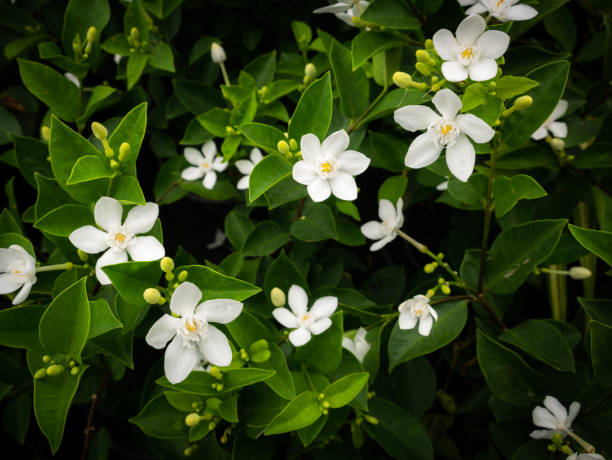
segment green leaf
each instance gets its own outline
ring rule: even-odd
[[[120,163],[121,170],[125,173],[136,175],[135,167],[138,156],[145,133],[147,121],[147,103],[143,102],[129,111],[113,131],[109,137],[108,142],[110,146],[118,156],[121,144],[125,142],[130,145],[130,149],[129,153]]]
[[[291,224],[290,229],[291,234],[297,239],[308,242],[317,241],[321,241],[332,238],[336,238],[337,235],[333,213],[327,205],[315,203],[309,207],[299,219]]]
[[[209,373],[204,371],[192,371],[190,375],[184,380],[177,384],[170,384],[164,376],[160,378],[155,382],[162,386],[173,389],[204,396],[211,396],[220,395],[219,391],[211,386],[213,383],[220,383],[224,386],[222,393],[230,392],[246,386],[254,384],[265,380],[273,376],[275,372],[271,370],[255,368],[241,368],[237,369],[222,370],[222,379],[218,380]]]
[[[6,308],[0,311],[0,344],[7,347],[16,348],[23,348],[32,350],[42,353],[43,349],[40,343],[39,334],[39,323],[42,316],[45,311],[45,307],[36,305],[29,305]]]
[[[352,68],[354,70],[362,66],[368,59],[382,51],[392,48],[404,46],[406,43],[389,34],[372,31],[364,31],[357,35],[353,40],[351,44]]]
[[[558,329],[544,320],[530,319],[521,323],[517,326],[511,329],[505,330],[499,337],[500,340],[515,346],[547,364],[557,370],[564,371],[575,372],[575,366],[573,354],[569,346]]]
[[[264,195],[267,201],[270,210],[278,207],[286,203],[287,203],[299,200],[308,196],[307,188],[293,180],[292,176],[288,176],[280,181],[275,185],[266,191]]]
[[[77,228],[93,224],[91,213],[89,208],[80,205],[66,204],[55,209],[46,214],[34,223],[34,227],[51,235],[63,237],[67,237]]]
[[[22,394],[16,396],[11,400],[7,401],[2,416],[3,425],[7,433],[11,435],[21,446],[25,446],[25,439],[30,427],[32,407],[32,399],[30,395]]]
[[[602,385],[608,388],[612,388],[612,327],[594,320],[590,320],[591,332],[591,357],[596,380]]]
[[[296,349],[294,356],[295,362],[305,364],[311,369],[324,373],[328,373],[337,367],[341,360],[342,356],[342,347],[343,319],[342,312],[338,311],[331,316],[332,324],[327,330],[318,335],[313,335],[308,343]]]
[[[79,88],[62,75],[45,65],[38,63],[22,59],[18,59],[19,69],[22,80],[27,89],[35,96],[48,106],[59,117],[67,121],[74,121],[80,115],[80,109],[79,105],[80,97]]]
[[[32,243],[26,238],[20,234],[8,232],[10,233],[6,233],[0,234],[0,248],[8,248],[10,245],[15,244],[22,246],[28,253],[34,257],[36,257]]]
[[[112,282],[113,286],[122,297],[130,304],[136,306],[144,306],[146,303],[143,297],[143,293],[146,289],[157,285],[162,272],[159,265],[159,261],[147,261],[143,262],[135,261],[127,261],[129,262],[105,266],[102,269]]]
[[[170,47],[167,43],[162,42],[158,42],[152,50],[150,57],[148,62],[150,66],[157,69],[164,70],[170,72],[175,72],[174,60],[172,51]]]
[[[334,40],[329,51],[329,61],[334,77],[337,92],[340,98],[340,102],[342,111],[348,118],[356,118],[362,114],[368,106],[369,102],[369,82],[362,69],[352,70],[351,52],[338,42]]]
[[[497,81],[494,90],[497,97],[504,100],[523,94],[533,88],[537,87],[540,84],[536,81],[525,77],[515,76],[504,76]]]
[[[133,176],[121,175],[121,176],[114,178],[112,186],[111,196],[118,200],[122,205],[145,205],[146,201],[143,193],[141,189],[137,178]]]
[[[242,301],[260,292],[259,288],[251,284],[241,280],[221,274],[210,268],[198,265],[190,265],[177,268],[175,272],[179,273],[184,270],[188,273],[187,280],[197,285],[201,290],[203,294],[202,300],[216,299],[221,298]]]
[[[372,22],[379,25],[394,29],[407,30],[416,30],[420,28],[420,23],[408,6],[404,2],[389,0],[373,0],[361,15],[362,21]]]
[[[448,344],[460,334],[467,320],[467,301],[454,301],[432,306],[438,314],[438,320],[434,322],[430,335],[424,336],[419,334],[416,328],[408,330],[400,330],[398,321],[392,330],[388,345],[389,361],[389,372],[402,363],[417,357],[428,354]]]
[[[312,31],[309,25],[301,21],[295,20],[291,22],[291,27],[297,46],[300,51],[307,50],[310,43],[312,39]]]
[[[95,27],[97,30],[97,36],[100,37],[105,26],[110,18],[110,9],[107,0],[70,0],[65,10],[63,27],[62,40],[63,47],[67,56],[74,57],[74,52],[72,46],[74,38],[78,34],[81,41],[85,41],[87,36],[87,32],[90,27]]]
[[[0,233],[14,233],[21,234],[22,230],[19,224],[9,210],[5,208],[0,214]]]
[[[411,88],[407,89],[395,89],[385,94],[362,120],[362,124],[376,119],[381,118],[389,115],[397,109],[407,105],[418,105],[424,103],[431,98],[420,90]],[[403,164],[403,156],[402,158],[402,166]]]
[[[578,298],[577,300],[586,312],[592,319],[612,327],[612,300],[604,299],[592,299]]]
[[[289,125],[289,138],[300,142],[303,135],[310,133],[316,135],[319,139],[323,139],[327,133],[331,122],[333,102],[331,86],[331,80],[330,73],[328,72],[310,85],[301,96]]]
[[[238,250],[242,248],[249,233],[255,226],[253,222],[249,219],[248,214],[237,208],[235,208],[226,215],[224,223],[224,228],[226,236],[234,248]]]
[[[279,249],[291,240],[290,236],[279,224],[271,220],[266,220],[258,224],[250,231],[245,240],[242,250],[245,256],[261,256],[270,254]]]
[[[357,396],[368,380],[369,374],[366,372],[360,372],[347,375],[335,381],[326,387],[322,392],[325,396],[325,401],[329,402],[331,408],[338,408],[347,405]]]
[[[216,107],[217,106],[222,106],[225,104],[219,90],[206,85],[198,81],[179,79],[173,79],[172,82],[175,94],[183,105],[196,116]]]
[[[303,275],[292,261],[286,256],[284,252],[281,252],[274,262],[269,267],[264,278],[263,287],[265,294],[270,302],[270,293],[273,288],[277,287],[286,293],[287,293],[291,286],[295,284],[303,288],[308,292],[308,284]]]
[[[76,393],[81,378],[88,366],[82,366],[78,375],[72,375],[68,370],[57,376],[48,376],[42,379],[34,379],[34,394],[33,401],[34,412],[39,426],[42,432],[49,441],[52,454],[54,454],[58,449],[62,440],[66,420],[69,408]]]
[[[40,341],[49,351],[64,353],[81,363],[81,352],[87,340],[89,332],[90,314],[88,298],[86,288],[86,278],[82,278],[55,297],[40,319],[39,330]]]
[[[144,70],[149,59],[150,55],[146,54],[136,53],[131,53],[128,58],[127,63],[127,67],[126,71],[127,77],[127,90],[131,89],[138,81]]]
[[[314,398],[314,394],[310,391],[306,391],[297,396],[293,399],[284,407],[282,411],[275,416],[266,428],[264,434],[269,435],[285,433],[300,429],[310,425],[316,421],[322,414],[321,407]]]
[[[249,96],[242,100],[239,104],[232,112],[230,119],[230,124],[233,126],[240,125],[240,124],[252,122],[255,117],[258,105],[255,91],[251,91]]]
[[[89,302],[90,312],[90,322],[88,338],[94,338],[107,332],[114,329],[121,328],[123,325],[114,315],[107,301],[103,299],[98,299]]]
[[[13,143],[15,151],[15,155],[19,169],[26,180],[32,187],[36,188],[36,182],[34,176],[35,172],[48,177],[52,176],[51,166],[47,158],[49,155],[49,148],[47,144],[35,138],[13,136]]]
[[[546,192],[538,183],[535,179],[527,175],[520,174],[512,177],[502,176],[496,176],[493,186],[493,194],[495,198],[495,212],[498,219],[507,213],[522,199],[535,199],[547,196]]]
[[[209,132],[215,136],[223,138],[227,136],[226,128],[230,123],[230,113],[220,108],[216,107],[198,116],[197,117],[198,122]]]
[[[248,64],[243,70],[254,78],[258,87],[270,84],[273,81],[276,70],[276,51],[272,51],[272,52],[259,56]]]
[[[399,173],[403,172],[405,168],[404,163],[404,159],[408,149],[408,145],[394,136],[373,132],[364,139],[364,141],[361,147],[366,155],[371,159],[371,166],[381,168],[393,172]]]
[[[476,210],[482,209],[486,202],[486,198],[488,178],[485,174],[479,173],[475,173],[470,176],[467,182],[460,181],[453,177],[448,182],[448,192],[465,206],[465,209]]]
[[[567,223],[567,219],[558,219],[556,220],[537,220],[504,229],[497,237],[492,246],[486,263],[485,276],[485,288],[494,292],[502,294],[514,292],[522,285],[535,267],[548,257],[552,253],[558,242],[562,231]]]
[[[274,154],[278,154],[277,145],[279,141],[286,141],[286,138],[280,130],[269,125],[258,123],[246,123],[239,126],[239,131],[257,146],[263,149],[268,153]]]
[[[612,266],[612,232],[594,230],[583,228],[570,224],[569,229],[574,238],[584,247],[599,257],[611,266]]]
[[[277,80],[268,85],[262,102],[265,104],[268,104],[272,102],[281,97],[291,93],[296,90],[302,86],[301,82],[295,80],[281,79],[282,80]]]
[[[101,155],[87,155],[79,158],[74,165],[70,175],[66,182],[66,186],[98,179],[114,177],[117,173],[111,169],[107,159],[106,162]]]
[[[381,186],[378,191],[378,201],[384,199],[388,200],[395,205],[399,199],[403,197],[407,187],[408,181],[407,177],[403,175],[399,175],[397,176],[392,176],[386,179]]]
[[[76,120],[78,126],[84,126],[86,122],[92,115],[101,110],[112,105],[118,101],[120,97],[120,95],[116,89],[106,85],[99,85],[94,87],[85,107],[84,113]]]
[[[249,181],[249,198],[250,202],[255,201],[269,189],[285,178],[291,176],[292,167],[290,163],[279,155],[269,155],[256,164],[251,173]]]
[[[142,0],[144,7],[158,18],[161,19],[165,19],[183,3],[183,0]]]
[[[479,83],[473,83],[468,86],[462,98],[462,105],[461,112],[466,112],[487,103],[487,99],[488,91],[483,84]]]
[[[177,409],[170,404],[166,395],[167,391],[157,395],[146,404],[139,414],[129,419],[129,422],[135,424],[146,434],[155,438],[168,439],[186,438],[188,429],[185,423],[185,413]]]
[[[133,352],[134,330],[122,335],[122,331],[115,329],[94,338],[89,342],[93,347],[99,351],[116,359],[131,369],[134,369],[134,365],[132,356]]]

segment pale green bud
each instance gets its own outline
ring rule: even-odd
[[[307,63],[304,69],[304,72],[305,76],[311,79],[317,76],[317,71],[316,66],[312,63]]]
[[[172,272],[174,269],[174,262],[172,258],[168,257],[163,257],[160,262],[160,266],[162,271],[166,273]]]
[[[135,40],[137,40],[140,38],[140,34],[138,28],[134,27],[132,27],[130,31],[130,37]]]
[[[431,289],[430,289],[425,293],[426,297],[430,298],[434,296],[435,295],[435,291]]]
[[[41,129],[41,136],[45,141],[49,141],[50,137],[50,128],[47,126],[42,126]]]
[[[149,304],[156,304],[160,301],[162,297],[161,294],[158,289],[154,288],[149,288],[144,291],[143,296],[144,300]]]
[[[70,373],[72,376],[76,375],[80,372],[80,368],[77,366],[75,366],[71,368]]]
[[[276,307],[283,307],[286,303],[286,296],[284,292],[279,288],[278,287],[274,287],[270,292],[270,296],[272,304]]]
[[[397,86],[401,88],[407,88],[412,86],[412,77],[408,74],[404,72],[399,72],[399,71],[394,73],[392,77],[393,81],[396,85]]]
[[[100,123],[96,122],[92,122],[91,127],[93,133],[96,138],[100,140],[103,140],[107,138],[108,132],[104,125]]]
[[[434,47],[433,41],[431,39],[427,39],[424,44],[426,49],[433,49]]]
[[[211,58],[214,63],[219,64],[224,62],[227,58],[226,54],[223,48],[217,43],[213,42],[211,45]]]
[[[120,165],[119,162],[113,159],[110,160],[110,165],[112,169],[118,169]]]
[[[193,427],[198,425],[200,421],[200,415],[194,412],[195,413],[189,413],[185,418],[185,424],[190,427]]]
[[[418,62],[415,65],[415,67],[422,75],[426,76],[430,75],[431,71],[431,68],[427,65],[422,62]]]
[[[366,414],[364,414],[363,418],[369,423],[373,425],[378,425],[379,423],[378,419],[370,415]]]
[[[522,96],[521,96],[516,99],[513,105],[514,106],[516,110],[524,110],[530,107],[533,103],[533,99],[531,96],[526,95]]]
[[[125,142],[123,142],[120,146],[119,151],[119,155],[118,157],[119,161],[124,161],[122,160],[126,159],[130,152],[131,148],[129,144]]]
[[[45,363],[47,363],[51,361],[51,356],[49,355],[45,355],[42,357],[42,361]]]
[[[86,38],[87,37],[88,42],[93,42],[96,40],[97,36],[97,31],[96,27],[92,26],[87,30]]]
[[[442,285],[440,289],[443,294],[448,295],[451,293],[451,290],[449,286],[447,285]]]
[[[296,140],[294,139],[290,139],[289,144],[289,148],[290,146],[291,151],[296,151],[300,148],[299,147]]]
[[[422,49],[420,49],[416,51],[416,57],[418,62],[421,62],[425,64],[429,64],[431,62],[431,58],[429,54],[426,50]]]
[[[290,149],[289,145],[286,141],[282,140],[277,143],[277,148],[279,152],[286,155],[286,154],[290,153]]]
[[[81,261],[85,261],[87,260],[89,255],[83,251],[79,249],[77,251],[78,256]]]
[[[34,377],[34,379],[41,379],[47,376],[47,369],[43,368],[40,369],[35,372]]]
[[[53,364],[47,368],[47,375],[52,376],[57,376],[63,373],[64,371],[64,367],[63,365]]]
[[[188,276],[188,272],[183,270],[178,275],[178,281],[181,282],[185,281],[186,280]]]
[[[564,149],[566,143],[562,140],[564,139],[557,138],[553,138],[550,143],[551,148],[556,151],[560,151]]]

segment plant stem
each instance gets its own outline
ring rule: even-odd
[[[483,237],[482,240],[478,282],[478,290],[479,294],[483,294],[486,256],[488,245],[488,239],[490,230],[492,214],[492,198],[494,175],[496,156],[496,148],[491,153],[491,160],[487,188],[487,192],[484,213]]]
[[[157,204],[161,203],[166,196],[175,188],[183,182],[183,181],[184,180],[180,179],[178,180],[173,182],[160,196],[156,201]]]
[[[592,445],[584,440],[579,436],[572,431],[567,429],[565,430],[564,430],[567,434],[579,443],[586,453],[594,453],[596,450],[593,445]]]
[[[354,122],[352,121],[347,129],[347,133],[350,134],[359,128],[360,123],[362,122],[365,117],[386,93],[389,88],[385,85],[383,89],[379,94],[373,101],[365,110]]]
[[[220,62],[219,64],[222,74],[224,81],[226,86],[231,86],[231,84],[225,67],[224,62]]]
[[[566,282],[565,284],[566,279],[564,276],[567,271],[561,269],[564,267],[560,265],[551,265],[547,271],[549,275],[549,289],[551,308],[552,318],[562,322],[567,322],[567,313]]]
[[[91,398],[91,402],[88,414],[87,423],[86,427],[84,431],[85,437],[81,456],[81,460],[86,460],[90,441],[91,434],[95,429],[93,426],[93,418],[96,406],[99,400],[101,394],[108,381],[108,380],[111,375],[110,371],[107,371],[102,378],[95,394],[92,394]]]
[[[76,265],[71,262],[66,262],[68,263],[50,265],[46,266],[41,266],[37,267],[36,272],[58,271],[59,270],[70,270],[75,267],[83,267],[83,265]]]

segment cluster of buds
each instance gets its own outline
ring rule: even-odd
[[[139,29],[136,27],[131,27],[130,34],[126,37],[130,48],[131,53],[139,52],[144,53],[148,44],[147,40],[140,41],[141,35]]]
[[[110,165],[112,169],[118,169],[120,165],[120,162],[125,161],[128,157],[131,151],[130,145],[126,142],[121,143],[119,149],[119,153],[117,156],[117,160],[115,160],[115,152],[111,147],[108,141],[108,131],[105,126],[98,122],[92,122],[91,127],[93,133],[96,138],[101,141],[104,148],[105,156],[110,159]]]
[[[289,139],[289,141],[282,140],[277,143],[277,149],[284,157],[288,159],[297,158],[301,158],[301,152],[299,149],[299,145],[295,139]]]
[[[47,377],[55,377],[63,374],[66,370],[67,367],[71,375],[75,376],[80,373],[80,369],[76,362],[66,355],[63,359],[58,362],[49,355],[44,355],[41,360],[46,366],[39,369],[34,373],[34,379],[41,379]]]
[[[143,297],[148,304],[155,305],[163,305],[167,302],[167,298],[171,297],[173,291],[178,287],[180,283],[186,280],[188,276],[188,272],[183,269],[176,277],[178,281],[171,284],[169,283],[168,289],[162,289],[166,292],[166,297],[163,296],[158,288],[154,287],[145,289],[143,293]],[[160,268],[165,274],[165,279],[169,282],[173,281],[175,278],[174,270],[175,266],[173,259],[169,257],[163,257],[160,261]]]
[[[437,55],[434,48],[432,40],[428,39],[425,43],[425,49],[418,49],[416,52],[416,62],[415,67],[418,73],[426,79],[429,78],[429,83],[414,81],[411,75],[404,72],[395,72],[393,75],[393,81],[399,88],[414,88],[420,90],[429,90],[436,92],[443,88],[447,82],[444,78],[441,78],[440,64],[436,57]]]
[[[558,433],[554,433],[551,439],[552,443],[547,446],[548,450],[551,452],[555,452],[559,451],[565,455],[571,455],[574,453],[571,447],[567,443],[563,444],[563,438],[562,434],[557,432]]]
[[[81,40],[80,34],[76,34],[73,39],[72,46],[74,53],[76,62],[79,63],[84,60],[88,59],[93,49],[93,46],[98,36],[98,33],[96,27],[92,26],[87,30],[85,40]]]
[[[575,156],[571,154],[569,156],[565,150],[565,142],[563,139],[549,136],[547,136],[545,140],[550,146],[555,153],[557,157],[560,164],[564,165],[571,161],[575,160]]]

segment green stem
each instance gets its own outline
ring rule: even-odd
[[[50,265],[46,266],[41,266],[37,267],[36,272],[58,271],[59,270],[71,270],[72,268],[79,267],[84,267],[81,265],[76,265],[71,262],[66,262],[68,263]]]
[[[224,81],[226,86],[231,86],[231,84],[225,67],[224,62],[220,62],[219,64],[223,77]]]
[[[365,110],[356,120],[351,122],[349,128],[348,126],[347,133],[349,134],[353,132],[359,128],[359,126],[365,117],[386,93],[389,88],[385,85],[383,89],[379,94],[373,101]]]
[[[491,153],[491,160],[488,179],[486,201],[484,211],[485,215],[483,227],[483,235],[481,247],[481,252],[478,281],[478,289],[479,295],[483,293],[484,284],[485,264],[488,245],[488,239],[490,230],[492,214],[492,198],[494,175],[496,156],[496,150],[494,149]]]
[[[551,265],[551,268],[546,270],[549,275],[549,290],[552,318],[565,323],[567,319],[566,306],[567,302],[565,290],[566,286],[564,274],[565,270],[562,270],[563,267],[559,265]]]

